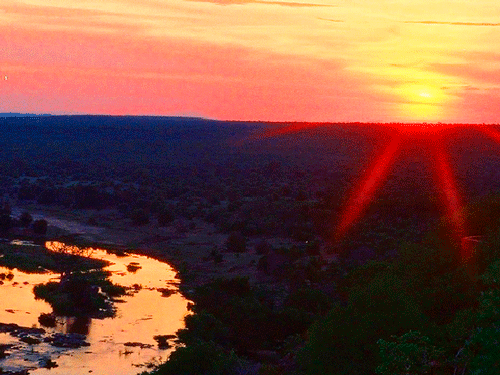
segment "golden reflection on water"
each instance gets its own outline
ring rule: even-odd
[[[13,278],[10,280],[6,279],[2,280],[3,285],[0,285],[0,301],[2,301],[0,309],[0,322],[9,323],[14,323],[23,326],[31,326],[38,323],[37,318],[42,313],[50,313],[52,309],[49,304],[41,300],[35,300],[33,293],[33,289],[34,285],[47,282],[57,275],[51,274],[28,274],[21,272],[16,269],[11,270],[0,266],[0,274],[12,274]]]
[[[52,332],[75,332],[86,333],[87,340],[92,346],[68,351],[54,358],[59,367],[51,369],[41,369],[30,371],[31,374],[65,375],[69,373],[74,374],[115,374],[126,375],[137,374],[145,369],[136,366],[152,361],[165,360],[173,349],[159,350],[153,336],[158,335],[171,335],[184,326],[184,318],[188,313],[187,307],[188,301],[178,291],[175,269],[169,265],[147,257],[133,254],[124,256],[118,256],[99,249],[90,249],[91,257],[104,260],[110,263],[105,269],[112,273],[111,278],[112,282],[128,287],[137,286],[130,295],[119,298],[124,301],[115,303],[117,309],[115,318],[99,319],[83,319],[71,317],[58,317],[56,329],[43,327]],[[38,283],[44,283],[58,276],[54,274],[27,274],[13,270],[14,278],[10,284],[0,285],[0,299],[10,303],[4,303],[0,312],[0,322],[17,324],[25,326],[40,326],[37,319],[40,314],[51,312],[50,306],[44,302],[35,300],[31,290]],[[125,346],[126,342],[138,342],[151,346],[142,348]],[[164,297],[158,288],[167,288],[175,292],[168,297]],[[47,242],[45,246],[49,249],[60,247],[60,243]],[[10,272],[1,268],[0,272]],[[16,279],[18,284],[11,285]],[[132,263],[135,267],[127,268]],[[12,309],[14,313],[5,310]]]

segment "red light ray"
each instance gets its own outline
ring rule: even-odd
[[[376,191],[385,180],[391,167],[396,159],[396,155],[400,148],[401,141],[401,137],[394,137],[391,142],[379,157],[373,162],[364,178],[361,181],[348,201],[344,211],[341,215],[340,221],[335,231],[334,239],[337,243],[360,218],[371,201]]]
[[[493,129],[489,126],[485,125],[479,125],[475,127],[482,132],[496,142],[500,144],[500,132],[497,130]]]
[[[269,129],[262,132],[258,132],[246,138],[236,141],[231,142],[234,147],[239,147],[248,141],[259,140],[295,133],[328,125],[333,125],[326,123],[299,122],[298,122],[291,123],[271,123],[273,126]]]
[[[299,131],[320,127],[325,125],[324,123],[320,123],[298,122],[294,122],[281,127],[275,128],[268,130],[259,136],[265,138],[278,136],[287,134],[301,132]],[[277,124],[280,125],[282,124]]]
[[[402,140],[409,141],[423,139],[433,143],[439,143],[443,132],[452,128],[465,125],[458,124],[384,124],[396,130],[396,134],[389,145],[371,165],[367,172],[355,189],[340,217],[339,223],[334,231],[334,242],[339,242],[361,217],[372,200],[378,188],[384,183],[401,147]],[[442,194],[446,213],[451,223],[453,234],[460,248],[460,259],[469,267],[474,255],[475,242],[467,235],[465,221],[462,212],[462,202],[453,173],[446,154],[443,149],[441,144],[436,144],[433,163],[435,168],[436,183]],[[308,123],[296,122],[281,127],[272,129],[260,134],[259,138],[272,137],[291,133],[295,133],[325,125],[324,123]],[[500,144],[500,132],[485,126],[477,126],[484,132]]]
[[[446,215],[450,221],[456,242],[460,247],[460,258],[462,262],[466,263],[473,259],[473,247],[470,242],[464,240],[467,236],[465,228],[465,221],[462,210],[463,206],[455,178],[452,172],[447,156],[443,150],[442,144],[435,148],[434,161],[435,172],[437,179],[437,184],[443,196],[445,205]]]
[[[458,124],[445,124],[439,123],[435,124],[431,123],[406,123],[402,124],[386,124],[386,126],[397,130],[403,135],[414,137],[427,137],[436,135],[436,134],[456,127],[463,126]]]

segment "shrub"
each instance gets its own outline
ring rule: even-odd
[[[130,216],[132,220],[133,225],[140,226],[140,225],[144,225],[149,223],[149,216],[145,210],[141,208],[139,208],[133,210]]]
[[[331,302],[328,296],[323,292],[319,290],[310,288],[301,288],[291,293],[285,301],[285,305],[291,307],[299,309],[304,310],[313,314],[318,315],[323,315],[327,313],[331,306]]]
[[[230,234],[227,239],[226,242],[226,247],[228,252],[242,253],[246,251],[246,239],[242,234],[238,232],[233,232],[235,233]]]
[[[158,225],[161,226],[165,226],[173,222],[175,217],[174,216],[171,208],[167,206],[162,204],[158,209],[157,215]]]
[[[432,368],[432,363],[438,359],[438,350],[431,345],[428,337],[422,335],[417,331],[411,331],[399,337],[394,337],[389,342],[381,339],[378,342],[382,364],[377,367],[376,373],[381,375],[416,374],[428,374]]]
[[[29,227],[33,220],[32,216],[27,212],[26,211],[22,213],[19,219],[20,225],[23,227]]]
[[[7,214],[0,214],[0,233],[6,234],[9,231],[13,224],[12,222],[12,218]]]
[[[198,375],[202,374],[207,375],[231,375],[241,373],[245,365],[243,361],[238,358],[234,352],[227,353],[219,346],[211,342],[200,341],[195,344],[185,347],[180,347],[170,355],[169,360],[165,363],[159,366],[151,375]]]
[[[255,246],[255,250],[257,254],[261,255],[265,255],[269,254],[272,250],[272,246],[267,242],[263,240],[260,240]]]
[[[100,271],[92,271],[88,272],[79,272],[63,275],[60,283],[52,282],[36,285],[33,290],[36,298],[45,300],[51,305],[55,313],[59,315],[80,316],[94,315],[103,316],[112,316],[113,312],[110,301],[104,294],[99,292],[99,286],[106,295],[114,296],[123,295],[125,291],[124,287],[113,285],[107,278],[108,274]]]
[[[45,235],[47,231],[48,224],[46,220],[44,219],[38,219],[40,220],[35,220],[33,223],[33,232],[36,234],[41,235]]]

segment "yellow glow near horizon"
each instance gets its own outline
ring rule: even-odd
[[[171,114],[190,113],[221,119],[288,121],[293,120],[308,121],[499,122],[500,79],[498,46],[500,42],[499,3],[494,0],[481,0],[477,2],[442,0],[430,3],[423,0],[340,1],[326,0],[188,0],[143,1],[121,0],[3,0],[0,6],[0,41],[2,46],[0,79],[3,98],[1,112]]]
[[[397,88],[396,92],[401,101],[397,106],[401,116],[416,121],[429,121],[436,122],[442,120],[445,116],[446,106],[451,100],[450,96],[445,93],[444,89],[435,86],[423,84],[404,84]]]

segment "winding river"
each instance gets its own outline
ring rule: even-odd
[[[101,319],[78,319],[70,317],[57,317],[57,326],[53,328],[42,327],[37,320],[41,313],[51,313],[51,307],[43,301],[35,299],[32,291],[34,285],[58,278],[57,274],[50,273],[38,274],[29,274],[0,267],[0,273],[10,274],[14,277],[4,278],[0,287],[0,323],[12,323],[28,327],[41,327],[49,333],[77,333],[84,334],[90,346],[73,349],[56,348],[44,342],[34,345],[29,345],[6,333],[0,333],[0,344],[14,344],[10,355],[0,361],[0,367],[5,370],[28,369],[30,374],[43,375],[91,374],[96,375],[132,375],[148,369],[147,365],[164,361],[176,345],[169,339],[170,349],[160,349],[153,337],[157,335],[172,335],[184,325],[184,318],[188,312],[188,301],[178,291],[178,282],[175,270],[167,264],[148,257],[132,254],[118,256],[99,249],[92,249],[91,258],[103,259],[111,264],[104,269],[112,272],[111,281],[122,286],[132,287],[133,292],[120,298],[120,302],[116,302],[116,317]],[[41,358],[49,358],[56,363],[57,367],[49,369],[41,368],[39,364]],[[45,246],[50,249],[55,244],[48,242]],[[165,293],[166,289],[172,293]]]

